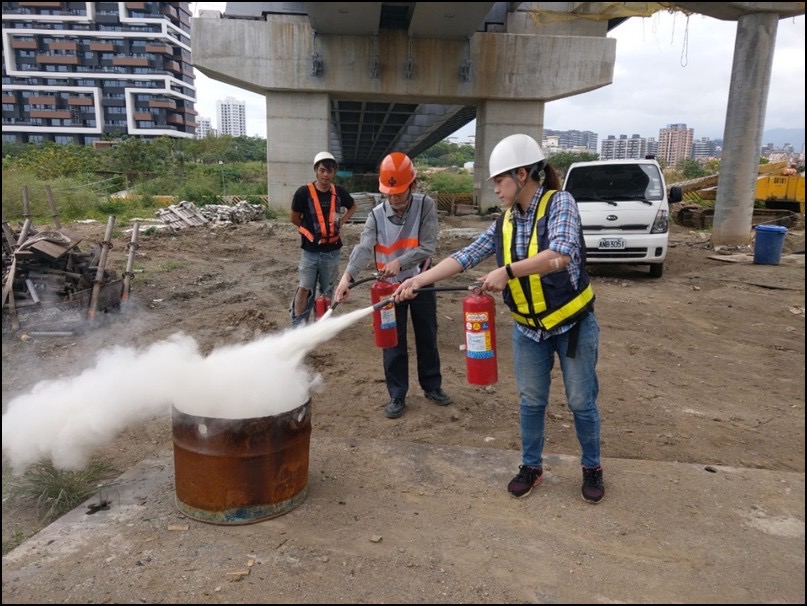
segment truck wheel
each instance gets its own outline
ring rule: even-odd
[[[663,263],[659,263],[655,264],[650,264],[649,269],[649,273],[650,277],[654,278],[658,278],[662,277],[664,268]]]

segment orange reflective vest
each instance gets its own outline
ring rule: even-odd
[[[301,235],[313,243],[326,244],[335,244],[339,239],[339,231],[336,225],[336,221],[338,201],[335,185],[331,184],[330,188],[331,200],[327,220],[324,215],[317,191],[313,183],[308,183],[309,195],[309,206],[318,220],[315,224],[313,233],[303,225],[299,226],[298,230]]]

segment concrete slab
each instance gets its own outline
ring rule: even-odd
[[[548,456],[546,481],[524,500],[510,499],[504,488],[519,464],[518,451],[446,447],[409,443],[312,437],[308,495],[300,507],[271,520],[245,525],[213,525],[185,518],[175,507],[172,453],[144,462],[102,491],[113,506],[89,515],[94,498],[48,527],[2,558],[2,603],[336,603],[804,603],[804,473],[618,459],[605,459],[607,497],[595,507],[580,499],[580,467],[576,457]]]

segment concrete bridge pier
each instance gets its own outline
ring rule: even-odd
[[[274,208],[290,208],[293,194],[297,188],[313,180],[314,176],[312,161],[316,152],[330,150],[330,99],[328,93],[304,92],[284,92],[268,90],[264,93],[266,97],[266,121],[271,133],[267,138],[267,165],[272,168],[268,172],[268,194]],[[318,151],[312,153],[312,148]]]
[[[531,136],[540,142],[543,136],[545,103],[541,101],[527,100],[507,100],[487,99],[477,103],[477,111],[475,141],[474,182],[474,199],[483,211],[497,206],[498,200],[494,194],[492,182],[488,180],[489,176],[489,156],[494,146],[504,138],[514,133],[523,133]]]
[[[753,214],[754,195],[759,165],[759,159],[777,30],[780,15],[773,13],[754,13],[740,16],[737,21],[737,29],[724,132],[723,151],[721,155],[720,180],[715,206],[712,240],[715,249],[749,245]]]

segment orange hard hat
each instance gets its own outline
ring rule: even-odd
[[[379,175],[379,190],[385,194],[398,194],[406,191],[416,178],[416,170],[412,161],[406,154],[399,152],[394,152],[389,154],[382,160]]]

